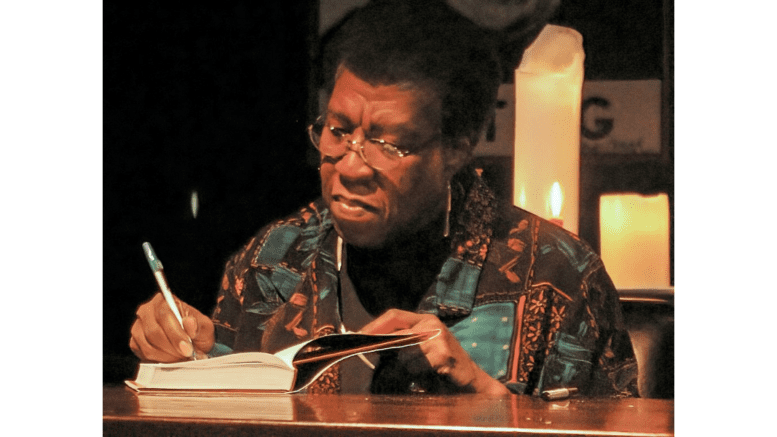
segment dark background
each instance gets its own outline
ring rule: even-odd
[[[307,162],[309,148],[305,128],[315,110],[315,63],[317,46],[318,10],[317,1],[261,2],[242,1],[208,6],[195,5],[175,6],[165,3],[103,4],[104,42],[103,283],[103,381],[109,384],[133,377],[137,361],[127,346],[135,308],[153,295],[156,285],[140,246],[145,240],[151,243],[164,265],[169,282],[177,296],[208,314],[212,309],[225,260],[265,223],[292,212],[319,194],[319,182],[315,167]],[[667,0],[582,1],[565,0],[551,22],[576,28],[584,37],[586,79],[663,79],[662,133],[664,147],[661,156],[581,156],[581,215],[591,219],[580,224],[580,236],[598,248],[598,196],[604,192],[635,191],[646,193],[668,192],[673,209],[673,159],[672,2]],[[510,159],[488,163],[504,174],[512,174]],[[200,206],[196,220],[189,204],[192,191],[198,191]]]
[[[104,5],[104,205],[103,378],[108,383],[131,377],[136,367],[127,343],[135,308],[154,294],[156,285],[140,245],[149,240],[162,262],[175,295],[208,314],[212,309],[225,260],[263,224],[295,210],[319,192],[317,172],[304,162],[307,147],[308,57],[306,49],[311,9],[305,2],[230,2],[215,7],[190,4],[182,7],[161,2],[148,3],[125,3]],[[196,189],[201,204],[196,219],[191,216],[190,195]]]

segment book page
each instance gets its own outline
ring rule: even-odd
[[[345,334],[335,334],[321,337],[303,344],[302,348],[298,345],[278,353],[275,355],[283,354],[285,360],[289,360],[289,354],[294,353],[292,361],[294,366],[297,370],[297,376],[292,393],[302,390],[323,373],[327,368],[340,361],[356,354],[378,351],[416,345],[435,337],[439,334],[440,330],[418,333],[373,335],[355,333]]]
[[[289,390],[292,386],[296,372],[280,359],[270,354],[257,352],[233,354],[215,358],[174,363],[141,363],[135,381],[126,381],[127,385],[137,391],[162,390],[255,390],[284,392]]]
[[[270,364],[254,362],[235,364],[226,364],[211,368],[203,367],[153,368],[153,373],[142,375],[143,370],[142,366],[138,376],[134,382],[136,387],[141,390],[214,390],[218,391],[231,390],[248,390],[286,392],[293,386],[295,371],[276,364]]]
[[[259,420],[273,420],[290,421],[294,420],[294,404],[290,395],[280,394],[247,394],[231,392],[226,393],[222,392],[217,393],[197,392],[196,395],[172,395],[142,394],[138,396],[140,415],[201,419],[205,418],[220,419]]]
[[[246,352],[242,353],[235,353],[213,358],[172,363],[142,363],[146,365],[157,367],[164,369],[181,368],[211,368],[224,366],[262,363],[267,365],[292,369],[292,366],[284,360],[274,355],[261,352]]]

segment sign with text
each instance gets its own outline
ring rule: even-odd
[[[514,153],[515,121],[515,88],[514,84],[502,84],[499,88],[494,118],[484,131],[474,152],[476,156],[499,156],[512,157]]]
[[[659,154],[661,150],[661,81],[657,79],[647,80],[615,80],[585,81],[583,85],[581,115],[581,151],[585,153],[644,154]]]

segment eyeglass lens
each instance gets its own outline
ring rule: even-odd
[[[356,151],[369,166],[379,170],[388,170],[397,166],[401,158],[401,155],[391,150],[391,146],[387,146],[377,141],[365,139],[361,142],[354,144],[351,141],[351,134],[345,134],[337,135],[330,129],[321,123],[316,123],[309,128],[310,139],[315,147],[323,154],[335,158],[339,158],[347,154],[349,149]]]

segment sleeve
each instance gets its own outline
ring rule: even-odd
[[[619,397],[638,396],[637,382],[638,374],[637,364],[631,341],[626,326],[617,291],[602,263],[600,261],[594,270],[587,276],[582,285],[586,299],[586,304],[593,320],[595,337],[592,372],[587,391],[591,396],[614,396]]]
[[[628,397],[637,395],[637,365],[629,336],[626,329],[616,290],[601,261],[597,259],[585,272],[580,283],[580,288],[573,305],[567,308],[552,311],[561,313],[566,309],[571,311],[558,330],[551,330],[549,347],[537,382],[537,392],[562,387],[577,387],[583,396]]]
[[[271,326],[270,320],[284,307],[284,303],[290,299],[304,277],[285,262],[287,253],[297,239],[301,232],[298,222],[293,219],[279,221],[266,226],[239,251],[230,258],[226,264],[212,318],[214,324],[216,345],[208,355],[217,356],[232,352],[257,351],[268,351],[265,332]]]
[[[260,350],[261,346],[262,332],[260,328],[263,322],[273,314],[280,302],[271,291],[261,289],[261,285],[257,283],[256,265],[252,261],[253,255],[259,247],[264,230],[227,261],[218,294],[216,305],[212,315],[212,319],[215,329],[215,344],[209,355],[218,356],[235,351],[250,350]],[[266,307],[268,311],[259,311],[256,309]]]
[[[215,329],[215,343],[213,348],[208,355],[213,357],[231,353],[235,346],[235,341],[242,316],[243,310],[240,295],[240,288],[236,288],[236,284],[246,280],[244,277],[238,277],[235,267],[235,263],[240,255],[236,254],[227,262],[225,268],[217,298],[217,303],[212,315],[212,319]],[[244,252],[249,249],[245,247]]]

